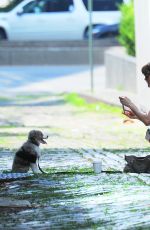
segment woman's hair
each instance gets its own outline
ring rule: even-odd
[[[145,77],[150,76],[150,63],[148,63],[142,67],[141,71],[142,73]]]

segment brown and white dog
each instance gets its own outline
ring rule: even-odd
[[[40,155],[41,155],[39,146],[40,146],[41,142],[42,144],[46,144],[46,142],[47,141],[43,140],[48,138],[48,135],[44,135],[41,131],[37,130],[31,130],[28,135],[28,139],[18,150],[15,155],[13,162],[12,168],[12,172],[19,173],[24,173],[28,172],[30,168],[32,169],[33,173],[39,173],[39,170],[43,172],[39,166],[39,161]],[[39,167],[39,169],[37,168]]]

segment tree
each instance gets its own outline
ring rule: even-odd
[[[127,4],[123,4],[120,6],[121,16],[121,20],[120,24],[119,33],[118,39],[121,45],[123,45],[126,49],[127,53],[130,55],[135,56],[135,32],[134,15],[134,5],[132,0]]]

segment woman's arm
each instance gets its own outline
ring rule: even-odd
[[[131,117],[129,113],[125,111],[125,113],[124,114],[128,116],[128,117],[133,119],[134,118],[135,118],[139,120],[145,124],[146,126],[150,125],[150,112],[146,113],[142,112],[129,98],[125,97],[119,97],[121,104],[126,106],[130,108],[131,110]],[[133,116],[134,114],[134,117]]]

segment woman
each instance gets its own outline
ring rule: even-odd
[[[147,113],[142,112],[128,97],[121,97],[123,96],[119,97],[120,101],[123,106],[127,106],[129,109],[129,110],[124,109],[124,110],[123,114],[132,119],[137,119],[141,121],[147,126],[149,126],[150,124],[150,111]],[[147,83],[148,87],[150,87],[150,63],[149,63],[145,65],[144,65],[141,70],[142,74],[145,76],[145,80]]]

